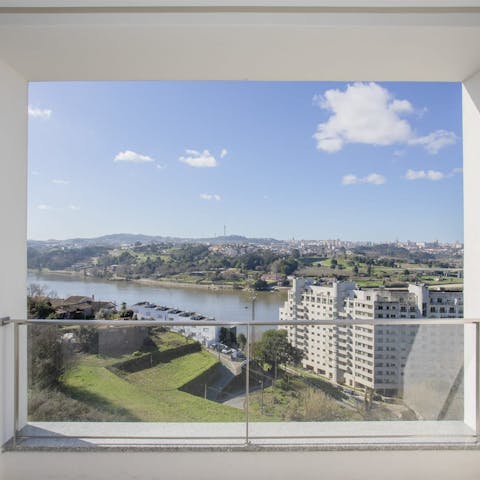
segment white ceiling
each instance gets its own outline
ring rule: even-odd
[[[292,80],[373,80],[462,81],[480,70],[480,10],[478,1],[433,1],[400,2],[405,5],[418,5],[422,9],[364,10],[360,8],[314,9],[302,9],[301,5],[330,5],[333,1],[302,1],[299,8],[282,11],[273,7],[231,10],[218,7],[232,2],[199,1],[182,3],[210,5],[205,9],[140,10],[96,9],[75,10],[5,9],[13,4],[20,5],[52,6],[61,2],[56,1],[28,2],[0,0],[0,58],[30,80],[213,79]],[[399,2],[387,1],[353,1],[338,4],[398,6]],[[104,0],[87,2],[96,5],[127,5],[133,2]],[[141,4],[172,5],[176,2],[145,1]],[[293,2],[264,2],[249,3],[285,5]],[[73,6],[82,2],[70,1]]]

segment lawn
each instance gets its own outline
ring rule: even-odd
[[[373,280],[369,279],[367,280],[360,280],[356,281],[356,284],[359,286],[357,287],[372,288],[380,287],[381,285],[381,281],[379,280]]]
[[[422,276],[420,280],[430,286],[441,285],[462,285],[463,283],[463,278],[450,277],[428,276]]]
[[[154,343],[160,351],[164,351],[182,346],[186,344],[186,340],[185,337],[178,333],[170,331],[160,331],[151,334],[151,338]]]
[[[119,421],[167,422],[198,421],[210,422],[215,421],[244,421],[244,413],[240,410],[197,397],[181,391],[177,389],[201,374],[216,363],[215,357],[204,351],[183,356],[152,368],[119,377],[106,368],[109,362],[102,358],[94,355],[84,355],[76,366],[65,374],[63,381],[67,392],[74,398],[94,406],[98,409],[117,415]]]
[[[143,390],[154,395],[159,395],[166,391],[178,389],[188,382],[197,377],[217,363],[217,359],[212,355],[204,350],[174,359],[167,363],[162,363],[154,367],[129,374],[125,378],[130,382],[136,385]]]

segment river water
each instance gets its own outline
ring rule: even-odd
[[[251,320],[252,292],[212,290],[194,288],[154,286],[125,281],[104,281],[95,279],[72,277],[64,275],[28,272],[28,283],[40,284],[55,292],[60,298],[65,298],[71,295],[94,296],[96,300],[103,300],[116,302],[119,306],[123,301],[130,305],[143,301],[147,301],[158,304],[189,311],[194,311],[200,314],[215,317],[218,322],[243,321]],[[255,317],[256,321],[279,321],[279,310],[286,298],[286,292],[256,292]]]

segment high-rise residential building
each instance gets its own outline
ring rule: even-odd
[[[370,389],[386,395],[403,395],[405,369],[411,372],[414,358],[427,362],[434,357],[433,350],[444,349],[454,344],[458,347],[463,340],[460,329],[452,329],[447,326],[422,330],[422,346],[416,345],[416,338],[422,325],[333,325],[334,319],[389,319],[434,318],[458,318],[463,316],[463,292],[461,288],[429,288],[424,285],[411,284],[406,288],[358,288],[353,282],[339,282],[317,285],[304,278],[293,279],[293,286],[288,293],[288,299],[280,310],[280,320],[292,323],[279,327],[287,329],[289,342],[304,352],[303,367],[328,378],[332,382],[354,388]],[[332,325],[295,325],[296,320],[332,320]],[[436,367],[431,365],[433,375]],[[434,333],[435,339],[428,340]],[[413,347],[416,355],[411,355]],[[424,355],[419,355],[419,350],[423,351]]]

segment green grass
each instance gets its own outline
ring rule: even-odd
[[[100,410],[104,410],[110,414],[118,414],[119,420],[142,421],[156,421],[161,405],[159,401],[153,397],[143,394],[136,388],[114,374],[104,367],[98,366],[92,366],[87,363],[78,365],[64,376],[64,383],[66,390],[73,398],[94,406]]]
[[[138,390],[161,400],[163,421],[241,421],[245,418],[242,411],[188,394],[177,389],[195,378],[217,363],[216,359],[209,353],[203,351],[177,358],[166,364],[160,364],[155,367],[130,374],[125,379],[130,383],[136,386]]]
[[[422,276],[421,281],[427,284],[433,286],[437,285],[454,284],[459,285],[463,284],[463,278],[448,277],[428,276]]]
[[[186,343],[185,337],[178,333],[170,331],[166,331],[151,335],[151,338],[160,351],[165,351],[185,345]]]
[[[276,387],[270,386],[263,390],[263,411],[270,421],[332,421],[339,420],[344,421],[361,420],[362,416],[355,410],[344,406],[323,391],[309,387],[297,377],[290,377],[288,381],[278,379]],[[253,415],[260,415],[262,410],[262,391],[255,391],[250,398],[250,410]]]
[[[118,416],[118,420],[155,422],[182,421],[244,421],[244,415],[242,411],[182,392],[178,388],[198,376],[216,363],[215,357],[202,351],[175,359],[168,363],[120,377],[107,369],[109,361],[101,357],[93,355],[83,355],[77,366],[65,374],[63,381],[66,391],[72,397],[107,412],[109,416],[113,414]]]
[[[369,279],[370,280],[360,280],[356,281],[357,285],[360,287],[377,287],[381,286],[381,281],[377,280],[373,280]]]
[[[214,356],[207,352],[203,351],[176,358],[167,363],[160,364],[152,368],[142,370],[127,375],[126,379],[146,391],[155,395],[158,395],[165,391],[178,389],[188,382],[197,377],[217,363],[218,363]]]

